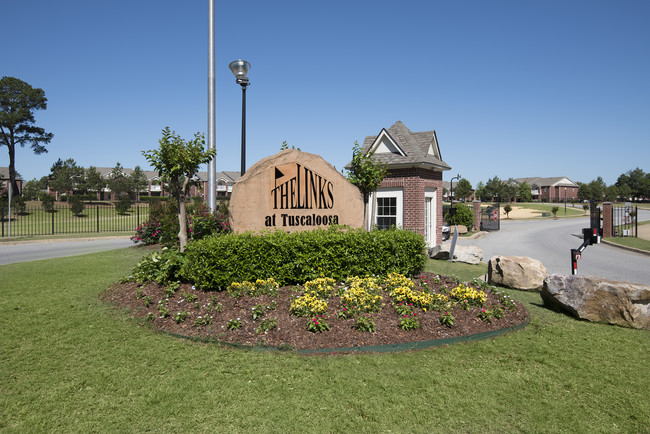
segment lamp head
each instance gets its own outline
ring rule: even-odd
[[[229,67],[233,74],[235,75],[237,83],[241,84],[244,83],[248,83],[247,74],[251,67],[250,63],[244,60],[239,59],[234,61],[229,64]]]

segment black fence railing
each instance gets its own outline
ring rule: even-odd
[[[480,215],[480,231],[495,231],[500,230],[500,206],[498,202],[492,205],[485,208],[481,208]]]
[[[637,216],[638,211],[637,207],[627,206],[623,207],[612,207],[612,235],[615,237],[637,237]]]
[[[15,237],[66,234],[102,232],[134,232],[139,224],[147,220],[149,212],[149,205],[142,204],[132,205],[128,211],[119,213],[113,203],[88,204],[80,214],[74,214],[68,205],[55,205],[51,211],[46,211],[41,206],[27,207],[22,210],[12,210],[10,217],[7,209],[0,209],[0,237]]]

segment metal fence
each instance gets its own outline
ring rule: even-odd
[[[500,230],[500,208],[499,203],[492,205],[485,208],[481,208],[480,215],[480,230],[485,231],[491,231]]]
[[[630,205],[623,207],[612,207],[612,235],[615,237],[637,237],[637,216],[638,211],[637,206],[633,207]]]
[[[67,205],[55,205],[52,211],[46,211],[40,206],[27,207],[23,210],[12,210],[10,218],[6,209],[0,210],[0,237],[12,237],[102,232],[134,232],[140,223],[145,221],[148,217],[149,211],[148,205],[138,204],[133,206],[125,213],[118,213],[113,203],[86,205],[82,213],[75,215]]]

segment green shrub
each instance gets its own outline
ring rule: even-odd
[[[179,280],[178,272],[185,260],[183,253],[176,249],[164,248],[160,251],[153,252],[145,257],[135,266],[129,279],[141,283],[149,281],[157,282],[163,284]]]
[[[15,213],[22,215],[26,213],[26,201],[24,197],[25,196],[15,196],[13,197],[12,198],[12,207]]]
[[[473,227],[473,222],[474,218],[472,209],[465,205],[460,203],[453,206],[456,210],[453,218],[448,211],[444,217],[448,224],[453,225],[463,225],[470,229]]]
[[[165,197],[158,201],[151,202],[149,208],[149,222],[156,222],[160,229],[160,237],[159,242],[166,246],[176,246],[178,243],[178,234],[179,230],[178,221],[178,211],[175,199],[170,197]]]
[[[258,236],[250,233],[213,236],[189,243],[185,252],[186,260],[180,271],[180,276],[204,289],[224,289],[233,282],[250,281],[272,277],[281,285],[300,284],[324,275],[339,280],[345,280],[348,276],[383,275],[394,272],[411,276],[421,271],[425,261],[425,244],[421,234],[398,229],[367,231],[342,227],[331,227],[312,231],[290,233],[282,231],[268,232]]]
[[[75,215],[81,215],[85,209],[85,205],[83,201],[79,196],[73,196],[75,195],[68,197],[68,202],[70,206],[71,212]]]
[[[118,201],[115,205],[116,212],[119,214],[127,214],[128,212],[131,207],[131,200],[129,196],[125,194],[119,197]]]
[[[214,233],[223,233],[232,232],[229,223],[228,202],[221,202],[215,212],[211,213],[208,207],[202,203],[193,203],[188,214],[188,232],[191,236],[192,240],[196,240],[204,238]]]
[[[55,197],[50,195],[47,193],[42,193],[40,196],[41,205],[44,211],[47,212],[53,212],[54,210]]]
[[[141,242],[146,245],[156,244],[156,243],[160,242],[162,232],[160,228],[160,224],[157,220],[153,219],[149,219],[141,224],[136,228],[136,233],[130,238],[134,243]]]

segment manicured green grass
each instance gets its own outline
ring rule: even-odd
[[[646,251],[650,251],[650,241],[641,238],[633,237],[606,237],[605,240],[612,243],[617,244],[628,247],[636,248],[637,249]]]
[[[116,213],[113,204],[108,203],[96,204],[87,204],[82,216],[77,216],[72,213],[66,204],[56,204],[54,213],[44,212],[40,206],[29,206],[25,214],[12,216],[11,227],[12,236],[49,236],[57,234],[70,234],[74,233],[130,231],[135,232],[138,222],[143,223],[148,217],[149,209],[148,204],[134,204],[127,214],[121,215]],[[1,223],[2,227],[1,231],[6,237],[9,232],[9,223],[6,216]]]
[[[109,310],[97,298],[105,288],[129,271],[144,251],[133,248],[83,256],[0,266],[0,430],[7,431],[218,432],[516,432],[646,432],[650,415],[650,380],[646,368],[650,345],[649,332],[578,321],[542,307],[539,294],[506,291],[528,307],[533,319],[525,330],[490,340],[406,353],[329,356],[301,356],[293,354],[246,351],[187,341],[156,333],[145,324]]]

